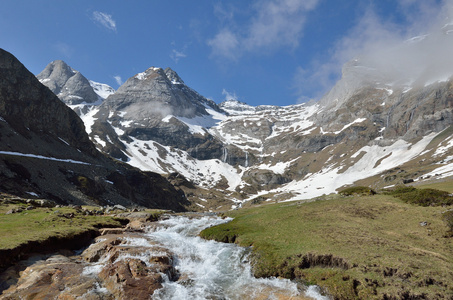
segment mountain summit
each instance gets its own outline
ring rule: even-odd
[[[193,90],[187,87],[177,73],[169,68],[164,70],[160,68],[151,67],[144,72],[137,74],[129,79],[118,89],[114,95],[110,96],[104,105],[114,110],[120,110],[127,114],[128,118],[140,121],[150,117],[154,119],[163,118],[172,115],[176,117],[193,118],[196,116],[208,115],[206,108],[213,109],[219,111],[219,109],[215,103],[203,97]]]
[[[186,85],[176,72],[169,68],[165,69],[152,67],[130,78],[112,95],[107,98],[93,115],[94,120],[90,129],[91,134],[100,149],[113,156],[124,161],[129,161],[138,167],[161,172],[168,169],[161,166],[169,163],[161,161],[158,157],[154,162],[144,163],[151,160],[150,156],[142,158],[144,151],[136,152],[137,146],[131,146],[135,143],[145,143],[150,147],[156,143],[160,145],[160,153],[166,152],[163,147],[171,147],[185,151],[193,158],[204,160],[222,157],[225,145],[208,130],[227,116],[212,100],[207,99]]]
[[[64,102],[69,105],[85,103],[93,104],[102,98],[114,92],[114,90],[110,87],[93,82],[91,82],[87,79],[79,72],[73,69],[64,62],[65,61],[57,60],[48,64],[42,72],[36,76],[42,84],[46,86],[60,98]]]

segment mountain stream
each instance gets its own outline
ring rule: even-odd
[[[164,227],[148,233],[149,237],[170,250],[175,254],[176,258],[174,262],[175,268],[182,274],[186,274],[190,278],[191,284],[183,285],[177,282],[165,280],[162,288],[154,292],[153,299],[161,300],[168,299],[329,299],[319,294],[315,286],[308,287],[305,292],[299,290],[297,284],[285,279],[257,279],[252,276],[251,267],[247,260],[249,250],[236,245],[204,240],[197,236],[202,229],[225,222],[226,221],[216,217],[205,217],[200,218],[174,217],[160,222]]]
[[[252,299],[256,300],[311,299],[325,300],[329,298],[320,295],[316,286],[304,287],[289,280],[272,278],[253,278],[248,258],[251,249],[240,247],[235,244],[227,244],[201,239],[198,235],[202,229],[228,221],[216,216],[172,216],[158,222],[142,223],[140,230],[124,231],[113,229],[108,233],[96,238],[95,242],[75,256],[67,256],[59,254],[39,255],[10,268],[0,276],[0,299],[74,299],[97,300],[129,299],[186,300],[233,300]]]

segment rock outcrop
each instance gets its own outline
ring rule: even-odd
[[[76,299],[80,297],[87,299],[147,299],[158,289],[162,287],[163,273],[171,280],[176,281],[179,277],[178,273],[172,265],[173,255],[150,240],[146,246],[128,246],[128,239],[143,238],[143,236],[125,232],[121,234],[111,234],[99,237],[96,241],[79,256],[65,256],[58,254],[34,257],[8,269],[1,276],[7,289],[3,291],[1,299],[17,299],[21,298],[34,299],[48,298],[55,299]]]

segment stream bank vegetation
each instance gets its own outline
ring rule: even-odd
[[[227,212],[226,215],[235,219],[231,222],[206,229],[200,235],[205,238],[226,242],[234,242],[242,246],[252,246],[252,259],[255,276],[274,276],[295,279],[310,284],[317,284],[336,299],[453,299],[453,215],[452,196],[447,192],[408,187],[397,187],[393,189],[376,193],[368,188],[354,187],[335,195],[330,195],[308,202],[292,202],[264,205]]]
[[[112,228],[123,227],[130,221],[125,218],[115,217],[115,213],[124,212],[113,210],[107,213],[97,206],[56,206],[52,201],[41,199],[26,199],[3,193],[0,194],[0,270],[33,253],[55,252],[63,249],[76,250],[90,243],[94,237],[99,236],[99,228]],[[157,215],[165,211],[147,209],[146,212]]]

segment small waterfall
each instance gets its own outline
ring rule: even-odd
[[[249,152],[245,151],[245,167],[248,167],[249,166],[248,157],[248,153]]]
[[[223,156],[222,160],[225,164],[227,162],[228,154],[228,150],[225,146],[223,149]]]

